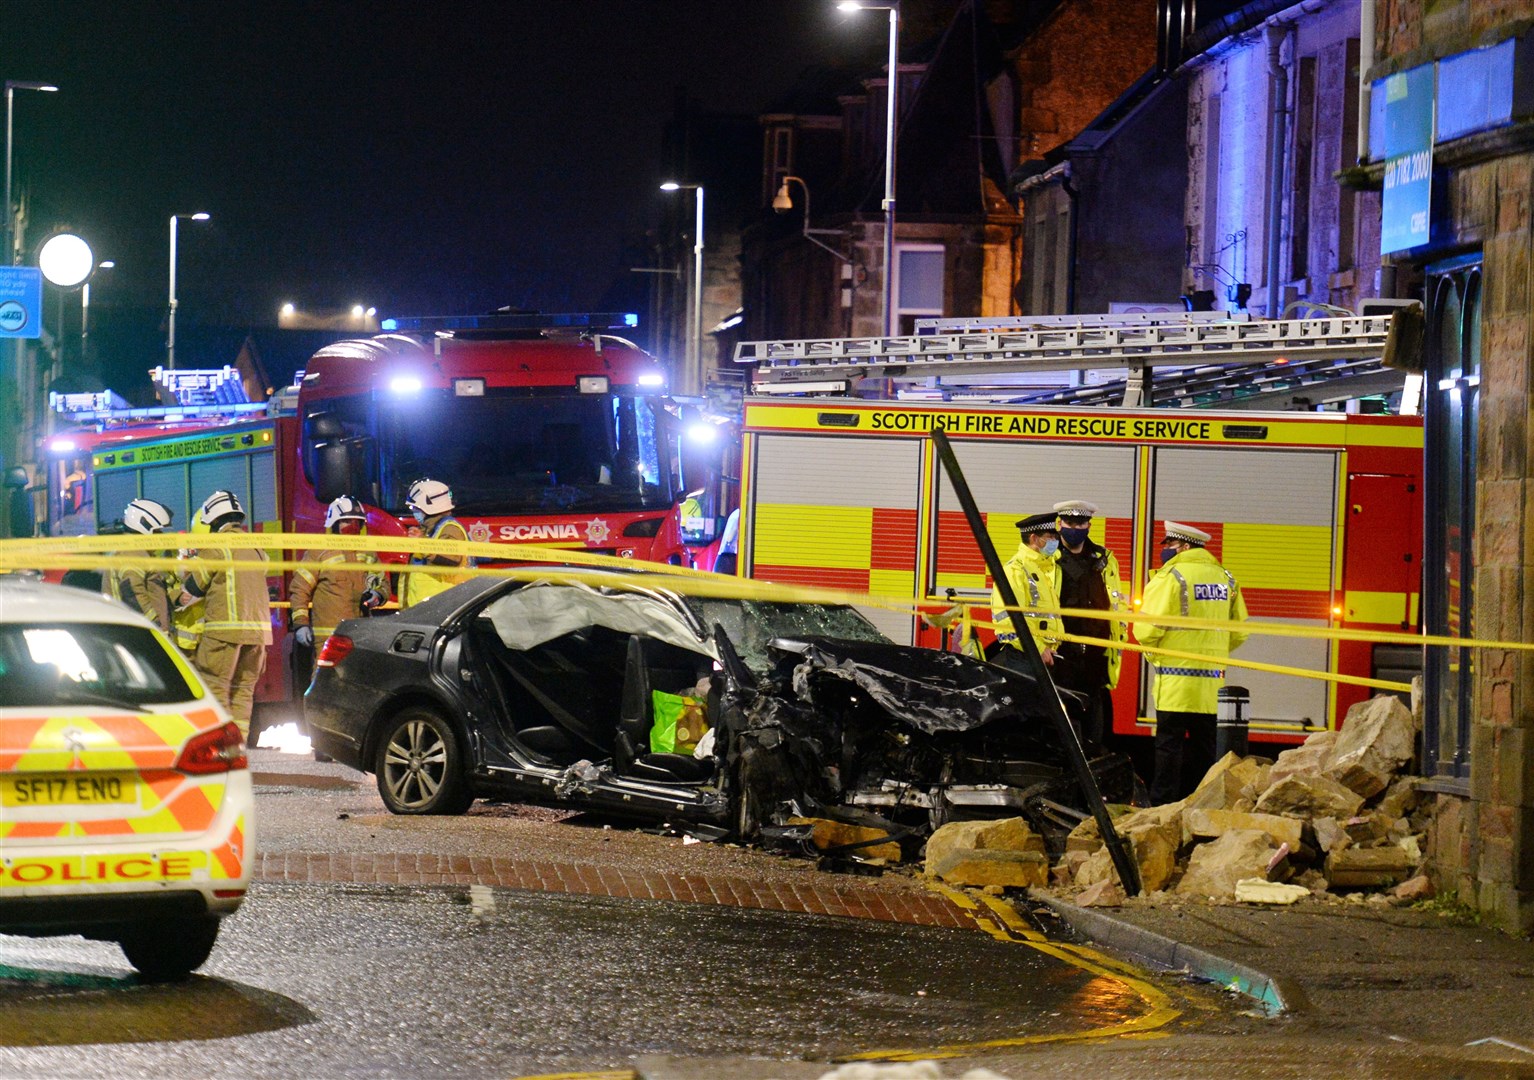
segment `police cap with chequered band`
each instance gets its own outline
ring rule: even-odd
[[[1098,512],[1098,507],[1089,501],[1081,500],[1067,500],[1054,504],[1053,509],[1056,515],[1063,519],[1090,521]]]
[[[1206,546],[1211,539],[1211,534],[1192,526],[1168,520],[1165,523],[1165,532],[1162,541],[1178,541],[1199,547]]]
[[[1034,514],[1019,520],[1015,523],[1021,534],[1025,535],[1042,532],[1057,532],[1056,515],[1053,511],[1048,513]]]

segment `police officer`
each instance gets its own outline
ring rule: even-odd
[[[1108,611],[1123,608],[1122,582],[1115,554],[1090,539],[1090,525],[1099,508],[1086,500],[1069,500],[1054,504],[1060,541],[1057,557],[1060,567],[1060,602],[1062,607]],[[1106,734],[1112,731],[1111,690],[1118,684],[1121,651],[1104,646],[1062,641],[1050,673],[1057,685],[1083,695],[1083,705],[1068,697],[1081,739],[1089,751],[1101,747]],[[1122,642],[1127,635],[1126,623],[1066,615],[1062,617],[1064,633]]]
[[[311,651],[316,637],[323,638],[333,633],[339,623],[380,605],[387,600],[387,583],[382,571],[336,569],[338,563],[377,560],[369,553],[327,549],[306,551],[301,559],[302,565],[294,572],[290,588],[291,620],[297,645]],[[366,513],[359,501],[343,494],[327,506],[325,525],[327,532],[336,535],[359,535],[364,532]]]
[[[146,616],[168,635],[172,631],[171,612],[172,608],[171,589],[173,574],[168,570],[150,570],[140,566],[111,567],[103,575],[104,593]],[[149,536],[165,532],[171,526],[172,510],[151,499],[136,498],[129,503],[122,514],[123,525],[132,533]],[[168,555],[166,551],[125,551],[118,553],[125,557],[153,558]],[[180,594],[179,582],[175,583],[175,594]]]
[[[993,589],[992,610],[999,650],[994,662],[1020,670],[1018,622],[1031,634],[1045,665],[1053,665],[1060,632],[1059,615],[1032,610],[1040,607],[1054,609],[1059,607],[1060,568],[1054,557],[1059,545],[1055,513],[1033,514],[1015,523],[1021,534],[1018,550],[1005,565],[1004,570],[1019,605],[1028,610],[1014,614],[1006,609],[999,589]]]
[[[271,609],[265,570],[221,567],[199,567],[185,578],[185,593],[206,599],[205,625],[193,662],[246,738],[249,734],[255,687],[266,667],[267,648],[271,643]],[[235,494],[226,490],[215,491],[202,505],[197,518],[214,534],[243,532],[247,515]],[[265,562],[268,557],[260,550],[242,550],[232,557]],[[230,549],[203,549],[196,554],[211,558],[230,559]]]
[[[1247,640],[1249,633],[1234,630],[1178,628],[1135,622],[1135,636],[1143,645],[1197,654],[1210,659],[1191,660],[1180,657],[1152,657],[1157,728],[1155,738],[1155,774],[1150,797],[1154,805],[1169,803],[1190,792],[1214,762],[1218,691],[1225,674],[1222,660]],[[1211,534],[1188,525],[1166,520],[1161,552],[1162,566],[1147,583],[1140,612],[1146,615],[1173,615],[1242,623],[1249,616],[1236,579],[1206,549]],[[1184,739],[1190,743],[1185,758]]]
[[[467,531],[452,514],[455,504],[451,490],[446,483],[423,477],[411,484],[407,493],[406,505],[416,519],[421,535],[428,539],[468,541]],[[412,572],[403,575],[400,590],[401,606],[410,606],[466,580],[464,575]],[[437,555],[415,555],[410,560],[410,565],[467,568],[473,565],[469,556]]]

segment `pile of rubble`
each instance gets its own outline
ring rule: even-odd
[[[1351,708],[1340,731],[1320,731],[1273,761],[1230,754],[1212,767],[1192,794],[1175,803],[1124,812],[1115,818],[1116,828],[1137,864],[1146,896],[1186,900],[1288,903],[1309,896],[1330,896],[1338,890],[1390,890],[1399,903],[1428,898],[1434,889],[1421,872],[1430,808],[1419,804],[1417,777],[1398,775],[1413,759],[1416,732],[1411,712],[1394,696],[1381,695]],[[953,823],[938,830],[927,844],[926,873],[955,885],[1052,888],[1082,905],[1115,906],[1125,896],[1094,819],[1088,818],[1070,834],[1062,855],[1051,868],[1040,840],[1021,821]]]

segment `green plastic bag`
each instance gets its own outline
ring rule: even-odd
[[[690,753],[707,729],[704,702],[697,698],[652,690],[653,722],[649,737],[651,753]]]

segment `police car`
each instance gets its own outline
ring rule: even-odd
[[[129,962],[148,980],[178,979],[204,963],[212,949],[221,919],[240,907],[249,882],[253,796],[245,746],[238,729],[175,648],[146,620],[111,600],[73,588],[0,576],[0,934],[43,936],[72,934],[119,943]]]

